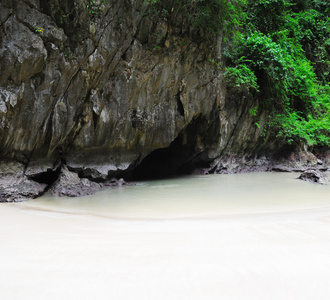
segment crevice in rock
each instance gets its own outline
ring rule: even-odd
[[[98,120],[99,120],[99,116],[96,114],[94,110],[92,110],[92,114],[93,122],[94,131],[96,131]]]
[[[34,74],[31,78],[31,80],[35,88],[36,89],[37,89],[41,86],[45,79],[45,74],[41,72]]]
[[[13,14],[14,13],[10,12],[6,19],[1,23],[0,21],[0,27],[2,27],[8,20]]]
[[[180,115],[183,116],[185,115],[184,107],[181,101],[180,96],[180,91],[179,93],[175,95],[177,103],[177,109]]]
[[[68,166],[67,166],[69,171],[77,174],[79,178],[85,178],[92,182],[101,183],[105,181],[106,181],[107,177],[101,174],[97,171],[96,170],[91,168],[87,168],[81,167],[75,168]]]

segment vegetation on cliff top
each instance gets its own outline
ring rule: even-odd
[[[330,17],[330,5],[328,1],[322,0],[237,0],[233,1],[217,0],[148,0],[158,11],[170,20],[175,19],[178,14],[183,14],[188,25],[206,36],[221,34],[232,39],[225,52],[227,64],[225,75],[228,86],[240,90],[248,91],[253,97],[257,97],[262,100],[264,108],[272,108],[273,112],[267,125],[276,128],[277,137],[284,138],[290,143],[314,145],[330,145]]]
[[[298,144],[302,141],[310,145],[330,145],[330,88],[329,84],[330,78],[330,4],[321,0],[302,0],[298,1],[280,0],[263,0],[255,1],[249,0],[244,10],[245,21],[238,38],[232,46],[227,50],[228,66],[226,73],[228,84],[240,88],[246,88],[255,96],[263,99],[264,106],[271,106],[275,108],[267,126],[277,127],[277,136],[285,138],[289,144],[293,142]],[[242,82],[241,77],[247,79]]]

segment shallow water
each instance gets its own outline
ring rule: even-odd
[[[283,211],[292,209],[318,207],[329,204],[330,186],[325,186],[307,183],[297,179],[297,173],[253,173],[251,174],[216,175],[183,177],[172,179],[151,181],[137,184],[136,186],[130,186],[101,191],[95,195],[79,198],[58,198],[50,196],[45,196],[22,205],[27,208],[81,214],[95,215],[112,218],[135,219],[203,218],[218,217],[229,214],[252,213],[272,211]]]
[[[0,216],[2,223],[0,230],[0,299],[198,299],[330,299],[330,185],[319,185],[296,180],[298,174],[286,173],[254,173],[248,174],[198,176],[147,182],[132,186],[101,191],[95,195],[81,198],[58,198],[47,196],[24,203],[0,205]]]

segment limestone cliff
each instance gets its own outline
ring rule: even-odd
[[[26,185],[38,186],[35,196],[43,192],[47,185],[57,178],[61,166],[66,165],[71,172],[98,182],[117,176],[136,178],[156,175],[160,167],[166,175],[184,170],[191,171],[195,168],[212,167],[213,160],[233,154],[251,155],[263,154],[276,148],[276,144],[270,142],[268,136],[262,136],[255,118],[249,114],[249,109],[258,105],[258,100],[225,90],[222,73],[212,62],[212,58],[221,56],[221,39],[207,44],[190,38],[189,29],[182,24],[172,26],[160,18],[154,16],[143,0],[88,1],[84,0],[1,0],[0,8],[0,158],[3,162],[0,172],[7,174],[6,165],[16,163],[22,181]],[[266,120],[267,111],[258,114],[258,123],[262,126]],[[2,196],[3,201],[15,200],[14,196],[10,198]]]

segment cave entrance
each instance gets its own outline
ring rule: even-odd
[[[31,176],[29,176],[30,179],[39,183],[47,184],[49,186],[55,182],[58,178],[59,177],[61,168],[57,168],[56,170],[51,170],[44,172]]]
[[[204,151],[198,150],[197,143],[198,138],[203,136],[205,144],[209,146],[211,145],[215,136],[214,132],[214,128],[210,128],[206,119],[200,117],[192,121],[167,148],[157,149],[150,153],[135,169],[132,174],[133,180],[142,180],[161,179],[183,175],[191,174],[195,169],[209,168],[211,160],[207,154],[207,147]]]
[[[191,155],[191,151],[180,143],[181,138],[177,138],[170,146],[166,148],[158,149],[150,153],[136,168],[133,173],[134,180],[141,180],[160,179],[164,178],[173,177],[179,175],[187,174],[188,172],[185,170],[184,165],[187,161]]]

